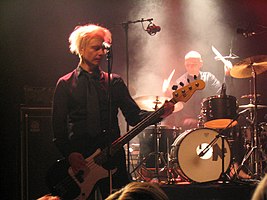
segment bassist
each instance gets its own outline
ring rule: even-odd
[[[106,47],[102,44],[111,44],[112,40],[110,31],[103,27],[92,24],[82,26],[76,27],[69,37],[70,51],[79,56],[79,62],[76,68],[71,72],[61,77],[57,83],[53,103],[53,114],[52,121],[54,136],[54,141],[57,147],[65,158],[65,160],[70,167],[74,174],[77,174],[88,164],[86,158],[94,153],[98,148],[102,149],[107,146],[120,137],[120,132],[117,115],[120,108],[128,124],[134,126],[152,112],[141,110],[132,98],[124,82],[120,76],[116,74],[112,74],[110,82],[110,89],[108,86],[108,75],[100,67],[100,63],[106,52]],[[130,179],[125,167],[125,154],[123,149],[121,148],[112,159],[104,168],[111,168],[116,167],[117,169],[113,176],[113,188],[120,188],[128,183]],[[93,199],[94,190],[97,188],[101,191],[102,199],[106,198],[109,194],[109,178],[98,180],[88,199]],[[161,116],[155,123],[172,113],[174,106],[171,102],[164,103],[164,111]],[[109,108],[108,97],[110,91],[111,105]],[[109,121],[110,117],[111,123]]]

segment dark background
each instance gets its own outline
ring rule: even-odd
[[[76,25],[90,23],[97,23],[110,29],[113,34],[113,72],[119,73],[126,81],[128,77],[131,92],[134,97],[145,95],[161,95],[161,87],[163,80],[167,78],[172,70],[176,68],[175,78],[184,73],[183,60],[185,53],[192,49],[199,51],[203,55],[204,63],[203,71],[211,71],[223,82],[223,66],[220,61],[216,61],[210,45],[214,45],[223,55],[228,55],[231,49],[240,59],[231,60],[233,64],[247,57],[267,54],[267,33],[262,31],[267,30],[267,0],[237,0],[233,1],[223,0],[214,1],[208,0],[199,1],[195,0],[186,1],[180,0],[162,1],[100,0],[78,0],[74,1],[62,0],[29,0],[25,1],[11,0],[1,0],[0,5],[0,35],[1,77],[0,81],[1,107],[1,184],[3,191],[1,199],[19,199],[20,189],[20,148],[21,128],[19,113],[21,104],[26,104],[25,87],[49,88],[54,87],[58,78],[76,67],[78,61],[77,57],[69,53],[68,44],[68,37]],[[150,36],[143,29],[141,23],[129,24],[129,55],[130,61],[129,78],[126,73],[125,31],[121,23],[140,19],[153,18],[155,24],[161,26],[161,31],[154,36]],[[250,79],[233,79],[235,88],[229,88],[228,92],[239,100],[240,104],[249,102],[239,97],[249,93]],[[261,95],[260,104],[266,104],[266,72],[258,77],[258,91]],[[252,37],[246,38],[236,32],[237,28],[250,28],[259,33]],[[266,121],[266,110],[260,112],[260,121]],[[191,13],[186,9],[192,5]],[[106,62],[103,62],[103,69],[106,69]],[[148,23],[143,23],[145,29]],[[121,122],[122,130],[125,124]]]

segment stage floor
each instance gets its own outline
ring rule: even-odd
[[[231,182],[221,183],[217,182],[203,183],[190,183],[169,184],[161,184],[161,187],[165,193],[166,193],[170,200],[250,200],[255,189],[257,185],[257,181],[241,181],[237,182]]]

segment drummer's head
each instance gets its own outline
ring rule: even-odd
[[[199,53],[196,51],[192,51],[188,52],[185,56],[185,67],[189,75],[190,75],[192,76],[197,75],[198,77],[200,69],[201,68],[203,64],[202,59],[200,53]]]

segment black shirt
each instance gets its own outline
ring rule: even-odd
[[[120,131],[118,123],[118,109],[120,109],[129,125],[134,126],[151,113],[140,109],[130,95],[128,89],[120,76],[113,74],[112,75],[110,94],[111,100],[111,133],[106,132],[109,128],[108,99],[108,77],[107,73],[101,70],[95,74],[90,74],[78,66],[76,69],[59,79],[55,90],[53,106],[53,116],[52,120],[54,136],[54,140],[58,148],[66,158],[72,152],[80,152],[86,157],[94,152],[97,148],[106,146],[120,137]],[[92,100],[90,96],[88,98],[88,87],[91,84],[90,79],[94,80],[97,93],[97,97]],[[96,114],[99,118],[100,131],[90,130],[90,127],[96,126],[92,123]],[[94,109],[96,105],[95,99],[97,101],[99,114],[96,110],[94,114],[88,115],[89,109]]]

